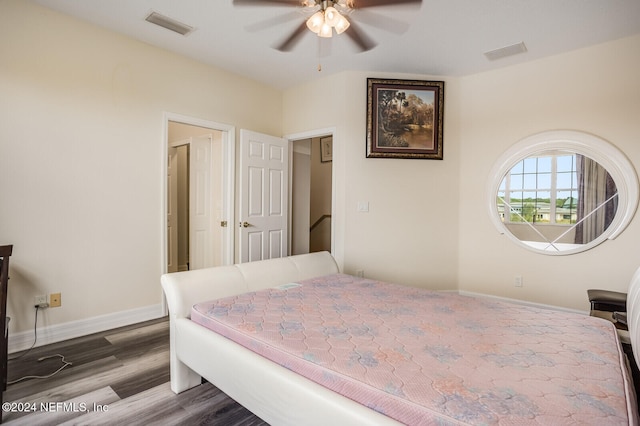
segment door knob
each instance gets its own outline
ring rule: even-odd
[[[248,228],[246,227],[253,226],[251,224],[245,221],[241,224],[241,227]]]

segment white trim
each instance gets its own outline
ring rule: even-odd
[[[330,127],[328,128],[324,128],[302,132],[290,134],[288,135],[284,135],[283,138],[290,140],[301,140],[330,135],[335,135],[336,131],[335,127]]]
[[[529,136],[521,140],[508,149],[497,161],[490,172],[487,187],[487,205],[490,219],[499,232],[506,235],[515,242],[529,250],[548,255],[566,255],[578,253],[594,247],[608,239],[615,239],[629,224],[635,214],[640,196],[640,191],[637,174],[631,162],[618,148],[601,138],[581,131],[563,130],[553,130],[539,133]],[[557,150],[563,150],[575,152],[586,156],[596,161],[606,169],[614,180],[618,190],[618,208],[612,223],[599,237],[579,248],[563,251],[552,251],[540,250],[522,242],[509,232],[499,217],[496,202],[496,193],[504,176],[516,163],[529,156]]]
[[[81,320],[75,321],[39,328],[37,328],[37,338],[36,347],[79,337],[116,328],[151,320],[160,318],[164,316],[163,309],[164,305],[159,304],[144,307],[102,315]],[[11,353],[27,349],[33,345],[34,337],[34,331],[32,327],[30,330],[17,333],[9,333],[8,346],[8,352]]]
[[[226,247],[223,262],[226,266],[235,263],[235,222],[235,192],[236,172],[235,168],[236,156],[236,138],[235,127],[229,127],[223,135],[223,144],[222,148],[223,162],[223,166],[228,171],[223,174],[223,186],[226,190],[226,198],[223,202],[223,211],[225,211],[227,216],[227,231],[225,243]]]
[[[476,297],[487,298],[505,302],[517,304],[525,306],[546,309],[562,312],[571,313],[575,313],[585,315],[589,315],[589,312],[578,310],[552,305],[536,303],[518,299],[514,299],[491,295],[480,293],[471,292],[460,290],[456,292],[461,296]]]

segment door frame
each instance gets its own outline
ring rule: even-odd
[[[230,125],[215,122],[207,120],[164,111],[163,116],[163,128],[161,170],[161,239],[160,243],[161,249],[161,274],[167,273],[167,257],[168,253],[167,240],[167,218],[168,198],[167,171],[168,147],[169,143],[168,138],[169,122],[177,122],[222,132],[223,170],[223,188],[225,193],[223,197],[223,214],[227,222],[226,230],[223,234],[223,265],[233,264],[235,252],[235,237],[234,233],[235,227],[235,127]],[[168,314],[166,304],[163,303],[163,314]],[[162,293],[163,302],[165,301],[164,291]]]
[[[291,231],[292,225],[292,190],[293,178],[292,174],[293,170],[293,144],[295,141],[315,138],[331,135],[333,139],[334,154],[336,149],[337,133],[335,127],[329,127],[285,135],[283,138],[289,141],[289,193],[288,208],[290,213],[288,218],[289,222],[288,226]],[[332,180],[331,184],[332,198],[331,212],[332,216],[331,237],[331,253],[336,256],[336,231],[337,225],[341,219],[337,217],[336,202],[336,164],[332,164]],[[292,232],[289,232],[289,250],[293,245],[291,240]],[[336,161],[335,154],[332,161]]]

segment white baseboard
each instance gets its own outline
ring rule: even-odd
[[[160,304],[124,311],[117,312],[71,322],[54,325],[37,329],[37,338],[36,347],[48,344],[70,339],[129,325],[154,319],[164,316],[163,306]],[[8,352],[11,353],[27,349],[33,345],[34,337],[34,331],[32,330],[11,334],[9,334],[8,345]]]
[[[469,291],[458,290],[458,294],[465,296],[476,297],[481,297],[493,299],[527,306],[532,307],[547,309],[558,311],[574,313],[589,315],[589,312],[585,311],[578,310],[552,305],[543,304],[537,303],[516,299],[514,299],[497,296],[480,293],[468,292]]]

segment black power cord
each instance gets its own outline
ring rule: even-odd
[[[28,349],[20,355],[16,357],[12,358],[9,358],[8,361],[12,361],[23,357],[29,353],[35,346],[37,341],[37,325],[38,313],[40,306],[41,305],[35,305],[35,311],[34,332],[34,341],[30,348]]]

